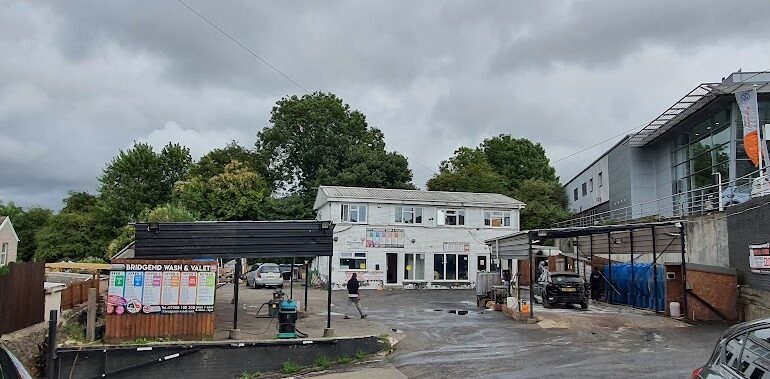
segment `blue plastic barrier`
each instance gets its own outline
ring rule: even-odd
[[[633,292],[631,288],[632,280],[632,265],[629,263],[616,263],[611,265],[611,275],[609,265],[605,266],[603,274],[608,280],[620,293],[615,292],[605,282],[605,299],[611,303],[631,305],[637,307],[653,309],[659,311],[664,310],[665,288],[664,269],[661,265],[657,265],[657,292],[653,288],[655,281],[653,275],[653,265],[649,263],[635,263],[633,266]]]

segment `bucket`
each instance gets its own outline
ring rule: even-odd
[[[680,303],[676,302],[670,302],[669,308],[669,312],[671,317],[680,317],[681,315],[681,308]]]
[[[530,310],[530,305],[527,303],[522,303],[521,306],[521,312],[524,313],[528,313]]]

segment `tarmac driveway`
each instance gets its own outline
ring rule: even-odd
[[[543,319],[542,323],[530,325],[515,322],[500,312],[485,310],[475,307],[475,292],[466,290],[394,290],[390,291],[362,291],[362,302],[371,318],[394,329],[391,333],[398,334],[401,330],[407,336],[398,345],[397,351],[384,362],[374,364],[393,366],[410,378],[479,377],[533,378],[548,377],[589,377],[594,378],[627,377],[688,378],[693,369],[706,362],[718,337],[728,324],[692,326],[667,318],[619,307],[591,306],[586,312],[579,309],[544,309],[536,305],[535,313]],[[335,292],[335,298],[345,296]]]

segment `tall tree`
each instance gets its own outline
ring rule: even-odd
[[[17,254],[17,260],[22,261],[32,261],[37,246],[35,240],[35,235],[49,220],[53,214],[51,210],[43,207],[35,207],[24,209],[11,202],[7,203],[0,202],[0,215],[9,216],[19,239]]]
[[[496,137],[485,139],[478,148],[484,153],[487,160],[497,173],[506,178],[508,182],[507,186],[511,190],[518,189],[522,181],[530,179],[537,179],[547,181],[558,181],[555,171],[546,155],[543,147],[539,144],[523,138],[519,139],[513,138],[509,135],[502,134]]]
[[[196,221],[197,217],[183,206],[171,203],[159,206],[151,210],[147,209],[140,215],[138,221],[145,222],[173,222]],[[107,245],[106,260],[119,252],[135,239],[135,228],[131,225],[127,225],[119,229],[115,238]]]
[[[174,183],[185,178],[189,170],[192,161],[188,149],[177,144],[167,144],[158,155],[153,151],[152,147],[144,143],[135,143],[133,147],[126,151],[121,150],[117,156],[108,164],[99,178],[100,184],[99,193],[104,206],[103,213],[111,218],[106,221],[114,227],[118,227],[136,219],[143,210],[167,203],[171,200]]]
[[[521,182],[518,190],[514,193],[514,197],[518,200],[522,201],[527,205],[521,214],[521,221],[522,229],[527,230],[531,229],[552,227],[555,224],[568,218],[570,213],[567,210],[568,200],[567,196],[561,184],[557,181],[548,181],[537,179],[528,179]]]
[[[483,152],[478,149],[471,149],[466,147],[462,147],[455,152],[455,155],[447,160],[441,162],[438,174],[433,176],[426,184],[429,190],[438,191],[452,191],[471,192],[494,193],[507,193],[506,178],[498,174],[488,162]]]
[[[36,247],[34,259],[38,261],[52,262],[66,258],[76,260],[88,257],[104,257],[105,248],[115,231],[103,227],[95,213],[97,200],[94,196],[84,192],[70,192],[69,196],[63,200],[64,206],[60,212],[49,219],[45,226],[39,229],[35,236]]]
[[[223,173],[207,178],[200,176],[193,177],[186,181],[177,182],[174,195],[175,200],[180,204],[205,219],[228,220],[259,220],[265,199],[270,196],[270,190],[266,181],[255,171],[239,161],[233,161],[226,165]]]
[[[204,178],[209,178],[219,174],[223,173],[226,165],[234,161],[238,161],[253,169],[258,172],[260,172],[257,155],[254,151],[239,145],[233,141],[225,147],[215,149],[203,156],[190,168],[190,176],[200,176]]]
[[[317,92],[300,98],[295,96],[281,99],[271,111],[271,125],[259,132],[256,151],[262,165],[268,168],[268,180],[275,182],[281,189],[291,193],[298,192],[302,194],[307,205],[318,185],[331,185],[372,186],[390,188],[413,188],[412,177],[406,158],[396,153],[390,153],[385,150],[384,136],[380,130],[368,126],[365,116],[360,111],[352,109],[335,95]]]

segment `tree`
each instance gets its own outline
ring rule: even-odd
[[[159,205],[168,203],[171,199],[174,183],[185,178],[188,173],[192,161],[188,149],[177,144],[167,144],[158,155],[153,151],[152,147],[144,143],[135,143],[133,147],[126,151],[121,150],[117,156],[108,164],[99,178],[100,184],[100,198],[104,206],[103,213],[110,216],[110,220],[104,220],[113,227],[119,227],[136,218],[143,210],[154,208]]]
[[[413,188],[412,177],[406,158],[396,153],[388,153],[385,149],[384,136],[380,130],[368,126],[364,114],[352,108],[334,95],[319,92],[299,97],[282,98],[271,111],[271,125],[258,133],[256,152],[261,165],[267,168],[267,179],[289,193],[301,192],[306,200],[310,199],[319,185],[330,185],[373,186],[387,188]]]
[[[43,207],[35,207],[24,209],[16,205],[12,202],[6,204],[0,203],[0,215],[4,215],[10,217],[11,221],[18,236],[19,242],[17,252],[17,260],[22,261],[32,261],[37,246],[35,240],[35,235],[49,220],[53,214],[51,210]]]
[[[513,190],[518,189],[522,181],[529,179],[538,179],[546,181],[558,181],[555,171],[540,144],[523,138],[519,139],[513,138],[509,135],[502,134],[496,137],[484,140],[479,147],[494,170],[508,180],[508,189]]]
[[[556,181],[548,181],[537,179],[528,179],[521,182],[519,188],[514,195],[515,198],[523,202],[527,205],[521,214],[521,219],[522,229],[526,230],[551,227],[555,224],[568,218],[570,213],[567,211],[568,199],[566,194],[560,183]]]
[[[197,220],[196,216],[184,207],[172,203],[159,206],[152,210],[146,209],[140,216],[138,221],[143,222],[172,222],[195,221]],[[119,252],[130,243],[135,240],[135,227],[132,225],[127,225],[119,229],[116,237],[108,244],[106,257],[108,258],[113,256]]]
[[[173,196],[178,203],[205,219],[226,220],[259,220],[264,201],[270,194],[269,186],[263,177],[239,161],[233,161],[225,166],[223,173],[207,178],[200,176],[193,177],[186,181],[177,182]]]
[[[426,184],[429,190],[438,191],[452,191],[471,192],[494,193],[504,193],[508,192],[506,185],[506,179],[494,171],[493,167],[488,162],[485,156],[481,150],[462,147],[455,152],[455,155],[447,160],[441,162],[439,173],[433,176]]]
[[[234,161],[238,161],[260,173],[257,156],[255,152],[237,144],[234,140],[224,148],[215,149],[201,157],[199,161],[192,165],[190,169],[190,176],[200,176],[204,178],[209,178],[219,174],[223,173],[226,165]]]

